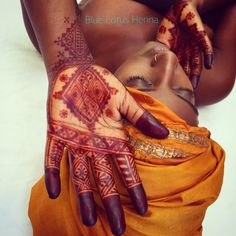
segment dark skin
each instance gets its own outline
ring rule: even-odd
[[[117,190],[110,161],[113,160],[123,180],[131,199],[138,214],[143,215],[147,210],[147,199],[135,165],[133,151],[128,142],[128,138],[123,128],[123,119],[124,117],[145,134],[155,138],[166,138],[170,132],[147,111],[140,106],[129,93],[121,82],[109,71],[103,67],[95,64],[83,35],[77,14],[75,1],[61,1],[30,0],[24,2],[35,32],[47,71],[49,83],[47,109],[48,126],[45,159],[45,183],[50,198],[55,199],[60,193],[60,163],[65,148],[69,149],[72,169],[72,176],[79,203],[82,220],[85,225],[90,226],[96,223],[97,218],[94,199],[89,176],[89,167],[93,169],[94,178],[110,223],[113,234],[120,235],[125,231],[124,213]],[[50,15],[53,10],[54,14]]]
[[[210,28],[206,27],[206,29],[213,42],[214,52],[214,58],[213,67],[210,71],[203,67],[199,84],[196,93],[196,102],[197,106],[208,105],[218,102],[227,96],[233,87],[235,80],[236,70],[235,72],[236,49],[236,29],[233,22],[236,20],[236,6],[232,5],[226,11],[218,27],[214,33]],[[145,44],[145,42],[152,41],[155,39],[155,34],[157,29],[157,25],[152,23],[140,24],[130,24],[132,23],[124,25],[120,24],[109,25],[91,24],[84,24],[83,29],[90,48],[98,63],[104,66],[114,72],[121,63]],[[114,9],[114,1],[98,0],[89,2],[83,9],[82,14],[83,18],[87,15],[97,17],[111,17],[119,15],[121,17],[130,17],[133,15],[161,18],[160,14],[141,4],[130,1],[117,1]],[[214,7],[213,1],[203,1],[199,7],[201,10],[206,4],[209,9]],[[217,91],[212,94],[206,91]],[[128,14],[124,9],[130,9]],[[218,0],[217,5],[221,4]]]
[[[145,91],[166,105],[189,124],[193,126],[198,126],[198,115],[197,110],[195,107],[195,97],[193,88],[191,83],[181,67],[175,54],[165,47],[165,45],[155,42],[149,42],[136,53],[132,55],[123,63],[120,66],[114,73],[117,78],[129,87],[133,87],[142,91]],[[151,82],[151,86],[148,86],[148,82]]]
[[[226,1],[218,0],[196,0],[195,3],[200,13],[207,15],[207,12],[218,7],[229,6],[224,8],[224,13],[219,23],[214,31],[205,24],[205,29],[213,42],[214,52],[214,58],[213,67],[210,71],[203,67],[197,90],[195,91],[196,95],[196,105],[199,106],[213,104],[223,99],[229,94],[233,87],[235,80],[236,73],[235,69],[236,49],[236,31],[234,24],[236,17],[236,7],[231,0]],[[87,42],[97,64],[103,66],[113,72],[118,68],[120,64],[132,54],[136,52],[149,41],[154,41],[157,29],[157,24],[152,23],[134,24],[88,24],[84,23],[82,26]],[[120,1],[97,0],[89,1],[84,0],[80,7],[82,10],[82,19],[85,19],[85,16],[89,16],[105,18],[106,17],[111,18],[116,16],[129,18],[133,16],[154,17],[163,18],[159,13],[144,5],[137,2],[124,0]],[[38,42],[37,41],[24,6],[22,3],[22,8],[25,24],[29,35],[34,46],[39,50]],[[208,17],[214,19],[216,12],[213,13]],[[214,93],[209,93],[208,90],[215,91]],[[124,10],[128,8],[129,12]]]
[[[168,51],[157,56],[157,61],[153,62],[155,56],[148,52],[154,50],[163,46],[151,43],[146,46],[146,42],[154,38],[156,30],[156,25],[152,24],[141,25],[126,25],[125,27],[121,25],[97,25],[89,26],[84,23],[82,26],[90,48],[97,64],[102,65],[114,72],[117,78],[124,82],[131,76],[142,76],[147,80],[152,81],[154,85],[154,89],[150,93],[168,106],[191,125],[197,125],[197,116],[189,102],[194,105],[194,98],[189,91],[193,91],[191,84],[180,66],[178,65],[176,56]],[[137,3],[131,2],[125,2],[132,5],[132,10],[130,14],[140,15],[153,17],[154,16],[159,16],[157,13],[146,7]],[[48,39],[41,36],[39,48],[44,57],[45,62],[50,75],[50,68],[53,52],[48,53],[47,43]],[[110,223],[113,231],[117,235],[124,230],[124,225],[122,217],[122,210],[115,216],[116,220]],[[94,15],[94,9],[100,18],[106,15],[99,15],[99,11],[102,1],[93,1],[89,7],[89,3],[82,12],[82,15]],[[107,12],[104,8],[104,1],[101,11],[109,17],[116,15],[119,12],[126,12],[120,8],[128,6],[120,4],[116,5],[116,10],[112,12],[112,6],[106,2]],[[95,223],[94,218],[94,209],[91,209],[91,214],[83,216],[83,220],[87,225],[91,225]],[[104,204],[108,211],[108,216],[113,211],[108,210],[115,206],[109,202],[106,206],[106,201]],[[84,198],[80,201],[91,205],[91,197]],[[141,85],[136,82],[132,86],[137,87]],[[190,90],[187,92],[178,89],[183,88]],[[145,210],[139,209],[140,213],[145,212]],[[143,70],[139,70],[142,64]],[[93,34],[97,31],[100,34]],[[85,204],[80,204],[81,208]],[[39,45],[35,43],[36,48]],[[188,100],[188,103],[184,100]],[[101,38],[104,40],[99,40]]]

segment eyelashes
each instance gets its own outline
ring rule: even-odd
[[[131,76],[126,80],[124,82],[125,86],[135,87],[137,89],[143,91],[150,91],[155,89],[153,82],[151,80],[147,80],[142,76]]]
[[[149,85],[152,85],[153,87],[153,82],[150,80],[143,79],[145,78],[142,76],[130,76],[125,82],[125,84],[135,81],[141,81]]]

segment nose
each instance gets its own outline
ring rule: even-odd
[[[169,51],[159,51],[161,52],[157,52],[153,57],[151,63],[151,67],[153,67],[155,73],[157,74],[155,84],[156,86],[169,85],[170,85],[171,81],[174,77],[175,71],[178,64],[178,59],[176,55],[173,52]]]

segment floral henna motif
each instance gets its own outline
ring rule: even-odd
[[[166,33],[167,28],[166,27],[162,25],[161,27],[160,25],[159,32],[159,33],[164,34]]]
[[[64,109],[62,110],[61,110],[59,114],[61,118],[66,119],[68,116],[68,111]]]
[[[74,22],[70,23],[69,17],[65,17],[64,22],[64,23],[68,25],[68,27],[64,33],[53,42],[59,47],[58,56],[59,60],[55,63],[52,69],[53,78],[55,78],[58,73],[64,69],[65,69],[74,65],[78,65],[81,67],[87,67],[95,62],[91,54],[83,34],[81,28],[80,22],[80,18],[77,18]]]
[[[64,82],[68,82],[69,78],[67,75],[63,74],[62,74],[59,79],[61,80],[59,81],[66,83]]]
[[[195,16],[195,14],[191,12],[189,12],[186,16],[187,21],[188,20],[192,20]]]

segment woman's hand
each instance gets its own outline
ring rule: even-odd
[[[121,83],[107,69],[94,65],[94,61],[80,26],[80,18],[77,14],[77,8],[76,1],[72,0],[59,1],[55,0],[23,0],[37,38],[39,45],[48,73],[49,82],[48,105],[48,125],[45,161],[45,182],[50,198],[56,198],[60,193],[60,163],[65,147],[71,153],[70,158],[73,182],[78,195],[82,220],[87,225],[93,225],[96,221],[95,203],[93,197],[89,176],[89,170],[92,169],[98,189],[104,204],[113,234],[119,235],[123,233],[125,229],[124,215],[114,180],[110,160],[114,160],[136,209],[140,215],[147,211],[147,199],[135,167],[133,152],[128,144],[127,137],[123,129],[123,118],[127,119],[144,133],[155,138],[165,138],[168,134],[168,130],[163,126],[149,113],[139,106]]]
[[[176,0],[169,10],[165,17],[164,17],[159,25],[156,39],[160,42],[168,46],[177,56],[187,75],[189,76],[194,88],[196,88],[198,84],[201,72],[202,66],[202,51],[204,54],[204,64],[207,69],[209,69],[212,67],[213,57],[213,49],[210,41],[204,29],[204,27],[196,8],[196,4],[192,1],[188,0]]]
[[[92,65],[83,70],[77,66],[67,69],[62,72],[51,82],[50,87],[48,101],[48,126],[45,165],[45,181],[50,198],[56,198],[60,192],[60,164],[64,148],[67,148],[71,154],[70,158],[73,180],[76,191],[78,195],[82,221],[87,225],[93,225],[96,221],[96,217],[95,204],[90,183],[89,173],[90,165],[93,172],[97,186],[107,213],[108,219],[113,233],[119,235],[124,232],[125,228],[124,214],[114,180],[110,161],[114,162],[127,188],[134,206],[139,214],[144,214],[147,209],[147,203],[146,196],[135,166],[133,152],[129,145],[127,136],[123,129],[123,117],[127,118],[130,122],[146,134],[156,138],[165,138],[168,134],[168,130],[159,123],[153,116],[138,105],[122,84],[107,70],[99,66]]]

